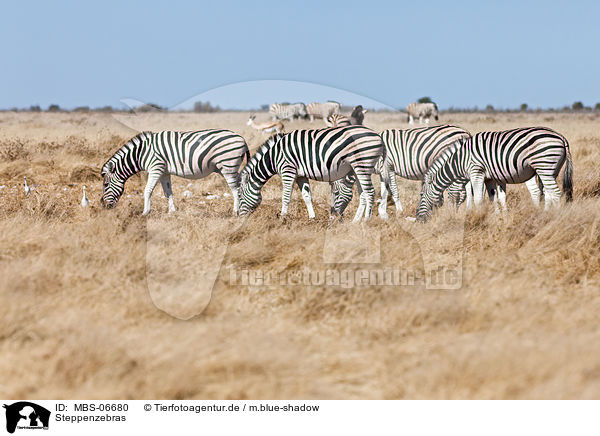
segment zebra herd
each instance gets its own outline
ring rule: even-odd
[[[380,175],[381,184],[380,217],[387,218],[387,195],[390,191],[397,211],[402,210],[395,176],[423,182],[415,219],[423,222],[429,219],[434,209],[442,204],[444,191],[448,191],[448,198],[457,206],[466,200],[469,207],[472,195],[475,205],[482,204],[484,189],[505,208],[505,184],[526,183],[534,202],[539,203],[538,179],[543,188],[546,208],[559,203],[561,195],[556,179],[564,163],[563,186],[567,201],[571,201],[573,168],[568,142],[562,135],[548,128],[530,127],[494,132],[483,132],[473,135],[459,127],[447,125],[406,129],[388,129],[379,134],[365,126],[348,124],[346,120],[328,114],[329,119],[341,125],[319,129],[297,130],[287,133],[276,133],[267,140],[252,157],[243,137],[229,130],[211,129],[189,132],[164,131],[159,133],[143,132],[130,139],[102,166],[103,190],[101,202],[105,208],[113,208],[123,192],[126,180],[137,172],[148,171],[148,179],[144,192],[144,216],[150,212],[150,197],[156,185],[160,181],[171,211],[175,210],[170,178],[171,174],[190,179],[198,179],[215,172],[223,175],[233,195],[235,215],[246,216],[255,210],[262,201],[261,189],[268,180],[278,173],[283,184],[281,216],[286,217],[294,183],[299,186],[310,219],[315,217],[309,180],[329,182],[331,186],[331,215],[342,215],[352,196],[354,183],[358,186],[360,202],[353,221],[369,220],[375,200],[375,192],[371,179],[373,172]],[[246,165],[239,171],[245,157]]]

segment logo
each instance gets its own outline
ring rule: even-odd
[[[6,428],[9,433],[14,433],[16,429],[48,429],[51,412],[43,407],[31,402],[22,401],[7,405],[2,405],[6,410]]]

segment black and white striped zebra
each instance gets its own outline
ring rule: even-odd
[[[335,128],[315,130],[298,130],[282,135],[276,135],[268,140],[250,160],[242,171],[242,182],[240,190],[240,202],[239,215],[244,216],[256,209],[262,200],[261,191],[264,184],[275,174],[279,174],[282,179],[283,187],[281,217],[286,216],[294,182],[299,185],[306,202],[305,191],[310,196],[309,179],[330,182],[341,179],[351,172],[355,173],[361,189],[360,202],[354,220],[370,219],[374,197],[374,190],[370,179],[377,161],[384,153],[384,147],[380,136],[371,130],[362,126],[347,126]]]
[[[274,103],[270,105],[269,110],[270,115],[273,121],[280,120],[287,120],[291,121],[295,118],[304,118],[307,116],[307,112],[306,107],[304,103],[286,104]]]
[[[352,125],[350,118],[342,114],[332,114],[326,118],[325,123],[328,127],[336,127],[347,126]]]
[[[382,218],[387,218],[387,203],[388,187],[392,194],[392,198],[398,211],[402,211],[396,179],[396,175],[409,180],[421,180],[429,167],[441,151],[460,139],[470,137],[470,133],[459,127],[448,125],[417,128],[409,129],[389,129],[380,133],[381,137],[386,149],[386,158],[379,160],[375,168],[375,172],[383,176],[381,186],[381,199],[379,207],[379,213]],[[353,179],[351,175],[342,180],[334,183],[334,211],[341,214],[352,199],[352,193]],[[383,179],[390,182],[384,184]],[[464,191],[464,186],[459,188]]]
[[[101,202],[105,208],[113,208],[124,191],[125,183],[129,177],[141,171],[148,171],[148,178],[144,193],[144,206],[143,215],[150,213],[150,197],[156,185],[160,180],[165,195],[168,199],[170,212],[175,210],[171,185],[170,174],[189,179],[197,179],[205,177],[214,172],[220,173],[225,179],[232,192],[234,200],[234,213],[238,208],[239,169],[245,155],[247,160],[250,156],[246,142],[242,137],[228,130],[215,129],[185,132],[164,131],[156,133],[150,132],[142,132],[131,139],[117,151],[102,167],[103,187]]]
[[[325,120],[331,115],[340,113],[341,104],[337,102],[331,101],[323,103],[313,102],[306,106],[306,111],[309,118],[310,122],[313,122],[315,118],[321,118]]]
[[[437,105],[434,103],[417,103],[413,102],[406,106],[407,116],[407,120],[409,124],[413,124],[415,119],[419,119],[419,122],[421,125],[424,119],[426,124],[429,124],[429,119],[433,116],[437,122],[439,118]]]
[[[548,128],[542,127],[529,127],[500,131],[478,133],[472,137],[458,142],[443,151],[426,173],[417,211],[417,220],[424,222],[431,216],[433,208],[438,204],[444,190],[454,183],[472,183],[475,204],[480,206],[483,196],[484,180],[489,179],[504,188],[506,184],[514,184],[535,181],[536,174],[543,185],[546,209],[552,205],[559,204],[561,193],[555,180],[566,161],[563,177],[563,187],[567,201],[572,201],[573,183],[573,166],[568,142],[562,135]]]

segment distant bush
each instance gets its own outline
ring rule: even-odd
[[[485,109],[488,112],[494,112],[495,110],[493,106],[494,105],[487,105]]]
[[[594,111],[600,111],[600,102],[598,104],[597,102],[594,108]]]
[[[112,112],[115,110],[109,105],[101,107],[99,107],[94,109],[94,111],[99,112]]]
[[[48,107],[47,111],[50,112],[57,112],[61,111],[60,106],[57,104],[52,104]]]
[[[90,110],[91,109],[87,106],[80,106],[73,109],[73,112],[89,112]]]
[[[422,97],[417,100],[418,103],[433,103],[433,102],[430,97],[424,96],[426,97]]]
[[[268,104],[264,104],[260,106],[261,111],[268,111],[270,107],[270,105]]]
[[[520,109],[520,111],[527,111],[528,109],[528,105],[526,103],[522,103],[524,104],[521,104]]]
[[[194,103],[194,109],[193,107],[194,112],[201,113],[211,113],[218,112],[222,109],[218,106],[212,106],[210,102],[204,102],[198,101]]]
[[[34,112],[40,112],[41,110],[40,106],[38,105],[32,105],[31,107],[30,105],[29,111]]]
[[[572,108],[573,111],[580,111],[584,109],[584,106],[582,102],[578,101],[573,103],[571,108]]]

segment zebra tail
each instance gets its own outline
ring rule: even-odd
[[[573,165],[570,150],[567,143],[567,148],[566,165],[565,170],[563,174],[563,190],[566,195],[566,201],[569,202],[573,201]]]

